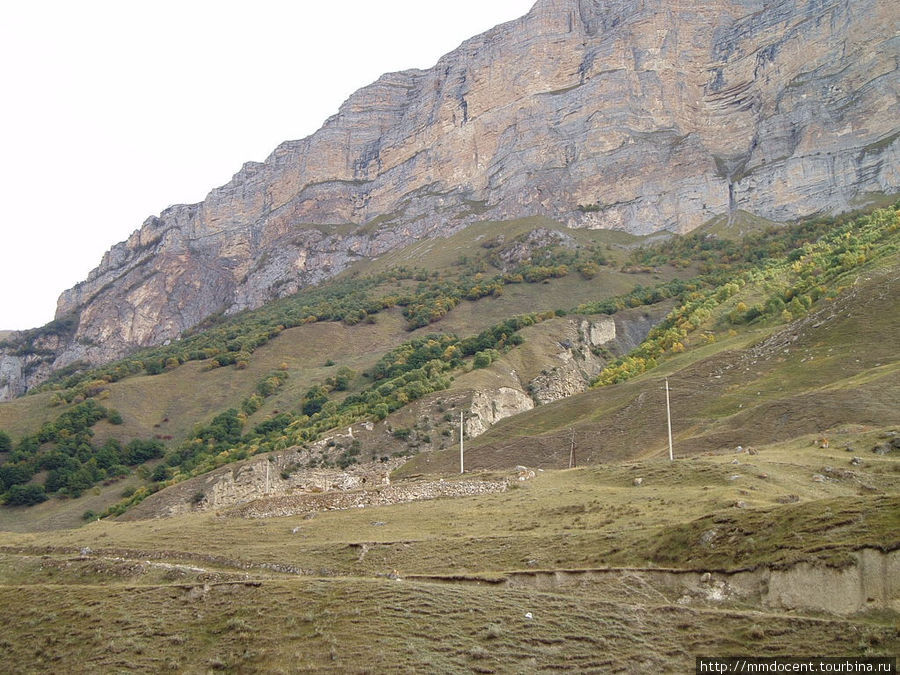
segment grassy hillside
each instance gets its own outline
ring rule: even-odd
[[[470,442],[466,461],[474,468],[499,468],[517,464],[558,468],[567,466],[572,430],[575,434],[580,461],[594,463],[639,456],[661,456],[668,453],[664,385],[663,376],[669,377],[675,451],[681,457],[781,441],[809,434],[827,437],[844,425],[887,426],[900,424],[900,361],[892,338],[900,329],[895,308],[900,286],[897,267],[882,274],[874,275],[838,299],[803,319],[780,328],[752,330],[672,358],[657,369],[623,384],[596,389],[499,422],[490,432]],[[453,450],[415,458],[403,471],[450,471],[458,463]]]
[[[634,669],[684,673],[697,656],[757,653],[786,656],[813,649],[817,655],[890,655],[898,648],[894,614],[878,611],[843,617],[766,605],[727,586],[719,600],[682,587],[659,570],[709,571],[789,567],[803,561],[842,569],[859,549],[897,550],[900,475],[897,457],[866,456],[864,466],[831,472],[823,483],[811,479],[825,464],[844,467],[848,456],[841,448],[820,449],[808,438],[759,448],[758,455],[707,457],[674,464],[653,460],[542,473],[503,494],[253,520],[222,514],[193,515],[164,520],[93,523],[77,530],[40,534],[0,534],[0,592],[7,612],[19,617],[3,634],[4,651],[33,670],[87,663],[102,670],[131,669],[360,672],[375,669],[435,669],[444,672]],[[879,439],[879,432],[855,432],[854,442],[862,449]],[[577,570],[612,567],[609,573],[579,576]]]
[[[640,273],[622,273],[618,268],[637,238],[610,233],[553,234],[566,230],[554,222],[528,220],[485,224],[457,234],[426,252],[419,243],[384,260],[360,264],[332,283],[235,318],[220,321],[170,347],[147,350],[100,369],[71,375],[64,372],[36,393],[0,405],[0,427],[18,447],[86,399],[95,400],[122,417],[118,425],[102,419],[83,432],[84,440],[96,449],[110,442],[125,445],[133,439],[157,439],[170,449],[178,448],[210,424],[214,417],[230,409],[237,410],[246,431],[274,417],[300,414],[306,392],[329,382],[338,372],[352,371],[344,393],[332,392],[335,402],[373,386],[366,374],[388,350],[435,331],[467,337],[516,315],[537,311],[551,311],[627,293],[636,285],[660,283],[692,273],[666,265]],[[78,525],[82,513],[104,511],[96,506],[117,501],[122,490],[133,489],[135,480],[122,481],[131,470],[120,462],[114,469],[89,467],[93,478],[82,476],[78,486],[96,485],[101,495],[34,507],[27,519],[46,524]],[[602,248],[603,264],[587,276],[574,271],[529,284],[520,279],[542,261],[559,266],[561,260],[595,259]],[[417,328],[410,326],[410,302],[435,303],[452,301],[438,322]],[[152,470],[160,471],[156,459],[137,469],[139,484],[148,484]],[[20,464],[31,456],[24,451],[10,456],[0,449],[0,464]],[[485,297],[478,284],[513,274]],[[494,265],[491,256],[504,250],[502,240],[513,248],[513,257]],[[281,381],[260,397],[260,386],[275,373]],[[42,485],[48,476],[39,464],[31,484]],[[78,497],[84,487],[64,487],[58,495]],[[53,444],[43,446],[37,456],[54,451]],[[488,234],[493,244],[487,248],[480,245]],[[522,239],[537,231],[541,235],[533,241]],[[87,461],[82,452],[79,466]]]
[[[702,233],[647,245],[635,238],[614,233],[573,232],[539,219],[474,226],[441,242],[420,242],[381,261],[367,262],[330,285],[214,325],[176,345],[143,352],[115,365],[54,380],[44,392],[0,406],[0,424],[17,443],[0,468],[12,504],[40,500],[42,488],[77,498],[89,487],[136,473],[147,484],[108,513],[119,513],[151,492],[247,456],[313,442],[327,431],[361,421],[396,416],[387,429],[403,428],[407,417],[424,414],[421,406],[403,409],[420,398],[440,406],[431,392],[474,392],[507,380],[520,387],[556,363],[550,336],[555,315],[609,314],[644,305],[675,307],[635,352],[607,365],[596,384],[620,383],[509,419],[471,445],[471,467],[566,466],[573,430],[581,461],[592,462],[657,455],[665,446],[660,376],[669,375],[675,400],[675,433],[681,455],[781,440],[827,430],[842,423],[892,424],[896,408],[895,359],[881,336],[895,332],[893,297],[872,292],[882,284],[894,289],[897,263],[897,211],[890,209],[836,222],[816,221],[779,229],[757,227],[740,240]],[[104,405],[99,421],[60,434],[60,420],[85,399]],[[452,470],[453,452],[419,456],[403,472]],[[344,455],[340,462],[393,453],[389,443]],[[131,451],[130,438],[164,442],[160,451]],[[873,345],[865,359],[851,358],[860,339]],[[434,430],[451,439],[451,424]],[[759,430],[759,419],[777,419]],[[472,370],[479,359],[490,368]]]
[[[668,454],[664,378],[669,377],[676,454],[686,456],[787,440],[807,434],[830,435],[833,430],[849,423],[876,427],[900,424],[900,390],[897,376],[900,363],[894,337],[900,329],[896,308],[900,279],[900,263],[893,235],[882,256],[836,279],[835,285],[847,285],[840,294],[823,299],[807,316],[785,323],[776,317],[747,325],[728,321],[736,305],[757,303],[764,290],[782,283],[766,279],[745,285],[720,306],[714,307],[692,331],[686,348],[667,350],[656,367],[622,383],[602,387],[505,420],[469,444],[468,463],[474,468],[496,468],[516,465],[567,467],[573,431],[580,461],[589,463]],[[416,457],[403,471],[450,471],[459,463],[453,451]]]

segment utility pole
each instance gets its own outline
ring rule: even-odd
[[[576,430],[572,429],[571,441],[569,463],[569,468],[574,468],[576,463],[575,456],[575,431]]]
[[[670,462],[674,460],[673,447],[672,435],[671,416],[670,407],[669,390],[668,379],[666,376],[665,381],[666,399],[667,415],[668,433],[669,455]]]
[[[464,439],[463,416],[463,411],[460,411],[459,437],[460,443],[460,474],[464,474]]]

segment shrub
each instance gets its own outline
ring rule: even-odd
[[[10,488],[6,495],[5,503],[9,506],[31,506],[46,501],[48,498],[43,486],[34,484],[28,485],[15,485]]]
[[[123,451],[123,458],[126,463],[130,465],[137,465],[162,456],[164,452],[164,446],[159,440],[148,440],[134,439],[126,445]]]
[[[320,386],[316,386],[307,391],[303,400],[302,411],[304,415],[312,416],[320,411],[326,402],[328,402],[328,398],[324,388]]]

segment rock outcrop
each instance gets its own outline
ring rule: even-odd
[[[481,435],[500,420],[534,408],[534,401],[524,391],[510,387],[500,387],[496,389],[477,391],[473,392],[470,406],[465,422],[465,433],[468,438],[473,438]]]
[[[128,240],[113,247],[86,280],[61,295],[56,317],[75,321],[75,334],[54,352],[53,369],[81,360],[96,363],[115,358],[134,348],[171,340],[209,315],[255,307],[336,274],[357,259],[376,256],[414,240],[453,232],[476,220],[547,214],[573,227],[620,228],[631,232],[688,231],[712,218],[744,211],[778,221],[823,211],[843,211],[900,188],[900,136],[897,123],[897,12],[891,0],[686,0],[539,0],[526,16],[469,39],[430,69],[390,73],[352,95],[318,132],[305,139],[283,143],[262,163],[247,163],[229,183],[212,191],[201,204],[174,206],[149,219]],[[6,393],[19,393],[41,374],[8,379]]]
[[[536,404],[547,404],[585,391],[593,380],[613,357],[628,353],[643,341],[653,326],[665,316],[657,307],[652,311],[631,311],[621,313],[613,317],[607,316],[566,322],[565,339],[558,343],[559,350],[555,356],[554,365],[547,367],[528,383],[529,394]]]

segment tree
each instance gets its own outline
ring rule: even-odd
[[[11,464],[7,463],[0,467],[0,489],[7,487],[25,483],[30,480],[33,474],[33,470],[29,465],[22,463]]]
[[[355,374],[354,371],[347,367],[340,367],[333,378],[333,386],[336,391],[346,391],[349,387],[351,381]]]
[[[488,351],[481,351],[476,354],[474,359],[473,366],[476,368],[483,368],[488,367],[491,363],[491,357]]]
[[[43,486],[34,484],[28,485],[14,485],[7,493],[5,501],[6,505],[11,506],[31,506],[42,502],[48,499]]]
[[[207,441],[211,440],[218,444],[229,445],[235,445],[240,441],[243,425],[236,409],[229,409],[224,412],[214,417],[209,426],[202,430],[197,436]]]
[[[306,415],[311,416],[320,411],[328,399],[324,388],[320,386],[316,386],[307,391],[303,399],[302,412]]]
[[[11,451],[12,447],[12,440],[8,434],[4,431],[0,431],[0,452],[7,453]]]
[[[160,457],[164,454],[164,445],[160,442],[156,440],[148,440],[134,439],[127,444],[122,453],[122,458],[128,465],[138,465],[155,458]]]

